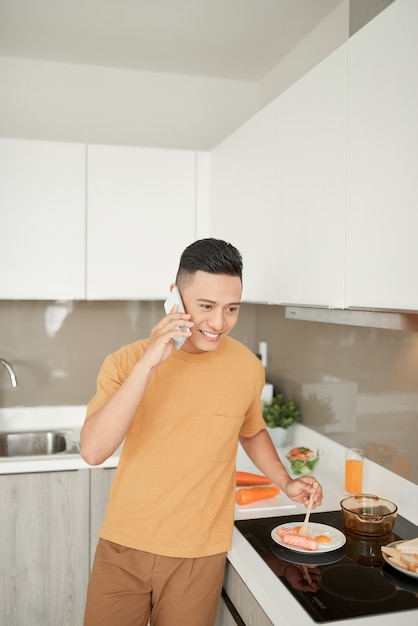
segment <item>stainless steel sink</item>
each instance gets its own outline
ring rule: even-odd
[[[35,431],[31,432],[12,432],[0,433],[0,457],[28,456],[47,455],[53,455],[61,453],[77,452],[77,447],[64,432],[46,431]]]

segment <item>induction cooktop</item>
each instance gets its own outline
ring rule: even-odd
[[[418,579],[397,571],[382,559],[380,547],[396,540],[418,537],[418,527],[401,516],[397,516],[394,532],[386,536],[373,538],[352,534],[344,526],[340,510],[310,514],[310,521],[335,527],[346,535],[346,544],[336,550],[320,554],[308,554],[296,552],[274,542],[271,537],[271,532],[276,526],[296,521],[303,521],[305,514],[236,521],[235,526],[263,559],[315,622],[320,623],[400,611],[415,611],[412,621],[418,623]]]

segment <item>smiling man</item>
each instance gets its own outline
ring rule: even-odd
[[[149,619],[151,626],[214,626],[221,591],[226,554],[231,545],[234,515],[235,461],[239,441],[255,464],[293,500],[307,504],[311,493],[315,493],[314,507],[322,501],[322,487],[314,488],[315,479],[311,476],[292,480],[285,470],[265,429],[260,398],[264,382],[264,369],[255,355],[239,342],[228,336],[238,320],[242,289],[242,258],[236,247],[221,240],[203,239],[191,244],[182,254],[175,282],[182,297],[185,313],[179,312],[177,305],[152,329],[149,338],[126,346],[106,358],[99,374],[96,394],[89,404],[81,436],[81,454],[89,464],[101,464],[124,442],[100,535],[88,589],[84,626],[146,626]],[[173,338],[180,336],[187,338],[179,350],[174,349]]]

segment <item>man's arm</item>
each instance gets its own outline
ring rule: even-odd
[[[322,503],[322,487],[313,476],[306,476],[292,480],[280,459],[267,431],[263,429],[254,436],[249,438],[240,437],[240,441],[243,448],[249,457],[261,472],[265,475],[285,493],[288,497],[297,502],[303,503],[307,506],[311,493],[314,493],[313,509]],[[313,487],[316,483],[317,487]]]
[[[131,372],[122,384],[103,406],[89,416],[85,421],[80,434],[80,452],[83,459],[90,465],[99,465],[112,455],[122,443],[129,429],[137,409],[141,401],[148,382],[152,374],[153,369],[149,368],[146,361],[142,358],[134,366]]]
[[[136,412],[145,392],[148,383],[156,367],[168,359],[173,348],[172,339],[176,335],[188,336],[190,331],[183,331],[176,329],[180,321],[182,326],[190,328],[194,325],[190,320],[190,315],[175,311],[165,316],[152,330],[143,356],[134,366],[129,374],[113,395],[96,411],[89,416],[85,421],[80,434],[80,452],[83,459],[91,465],[99,465],[112,455],[122,443],[130,427]]]

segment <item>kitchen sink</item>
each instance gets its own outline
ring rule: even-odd
[[[0,433],[0,457],[28,456],[47,455],[53,455],[61,453],[73,453],[78,451],[76,444],[71,441],[67,434],[63,432],[47,431],[34,431],[32,432],[10,432]]]

